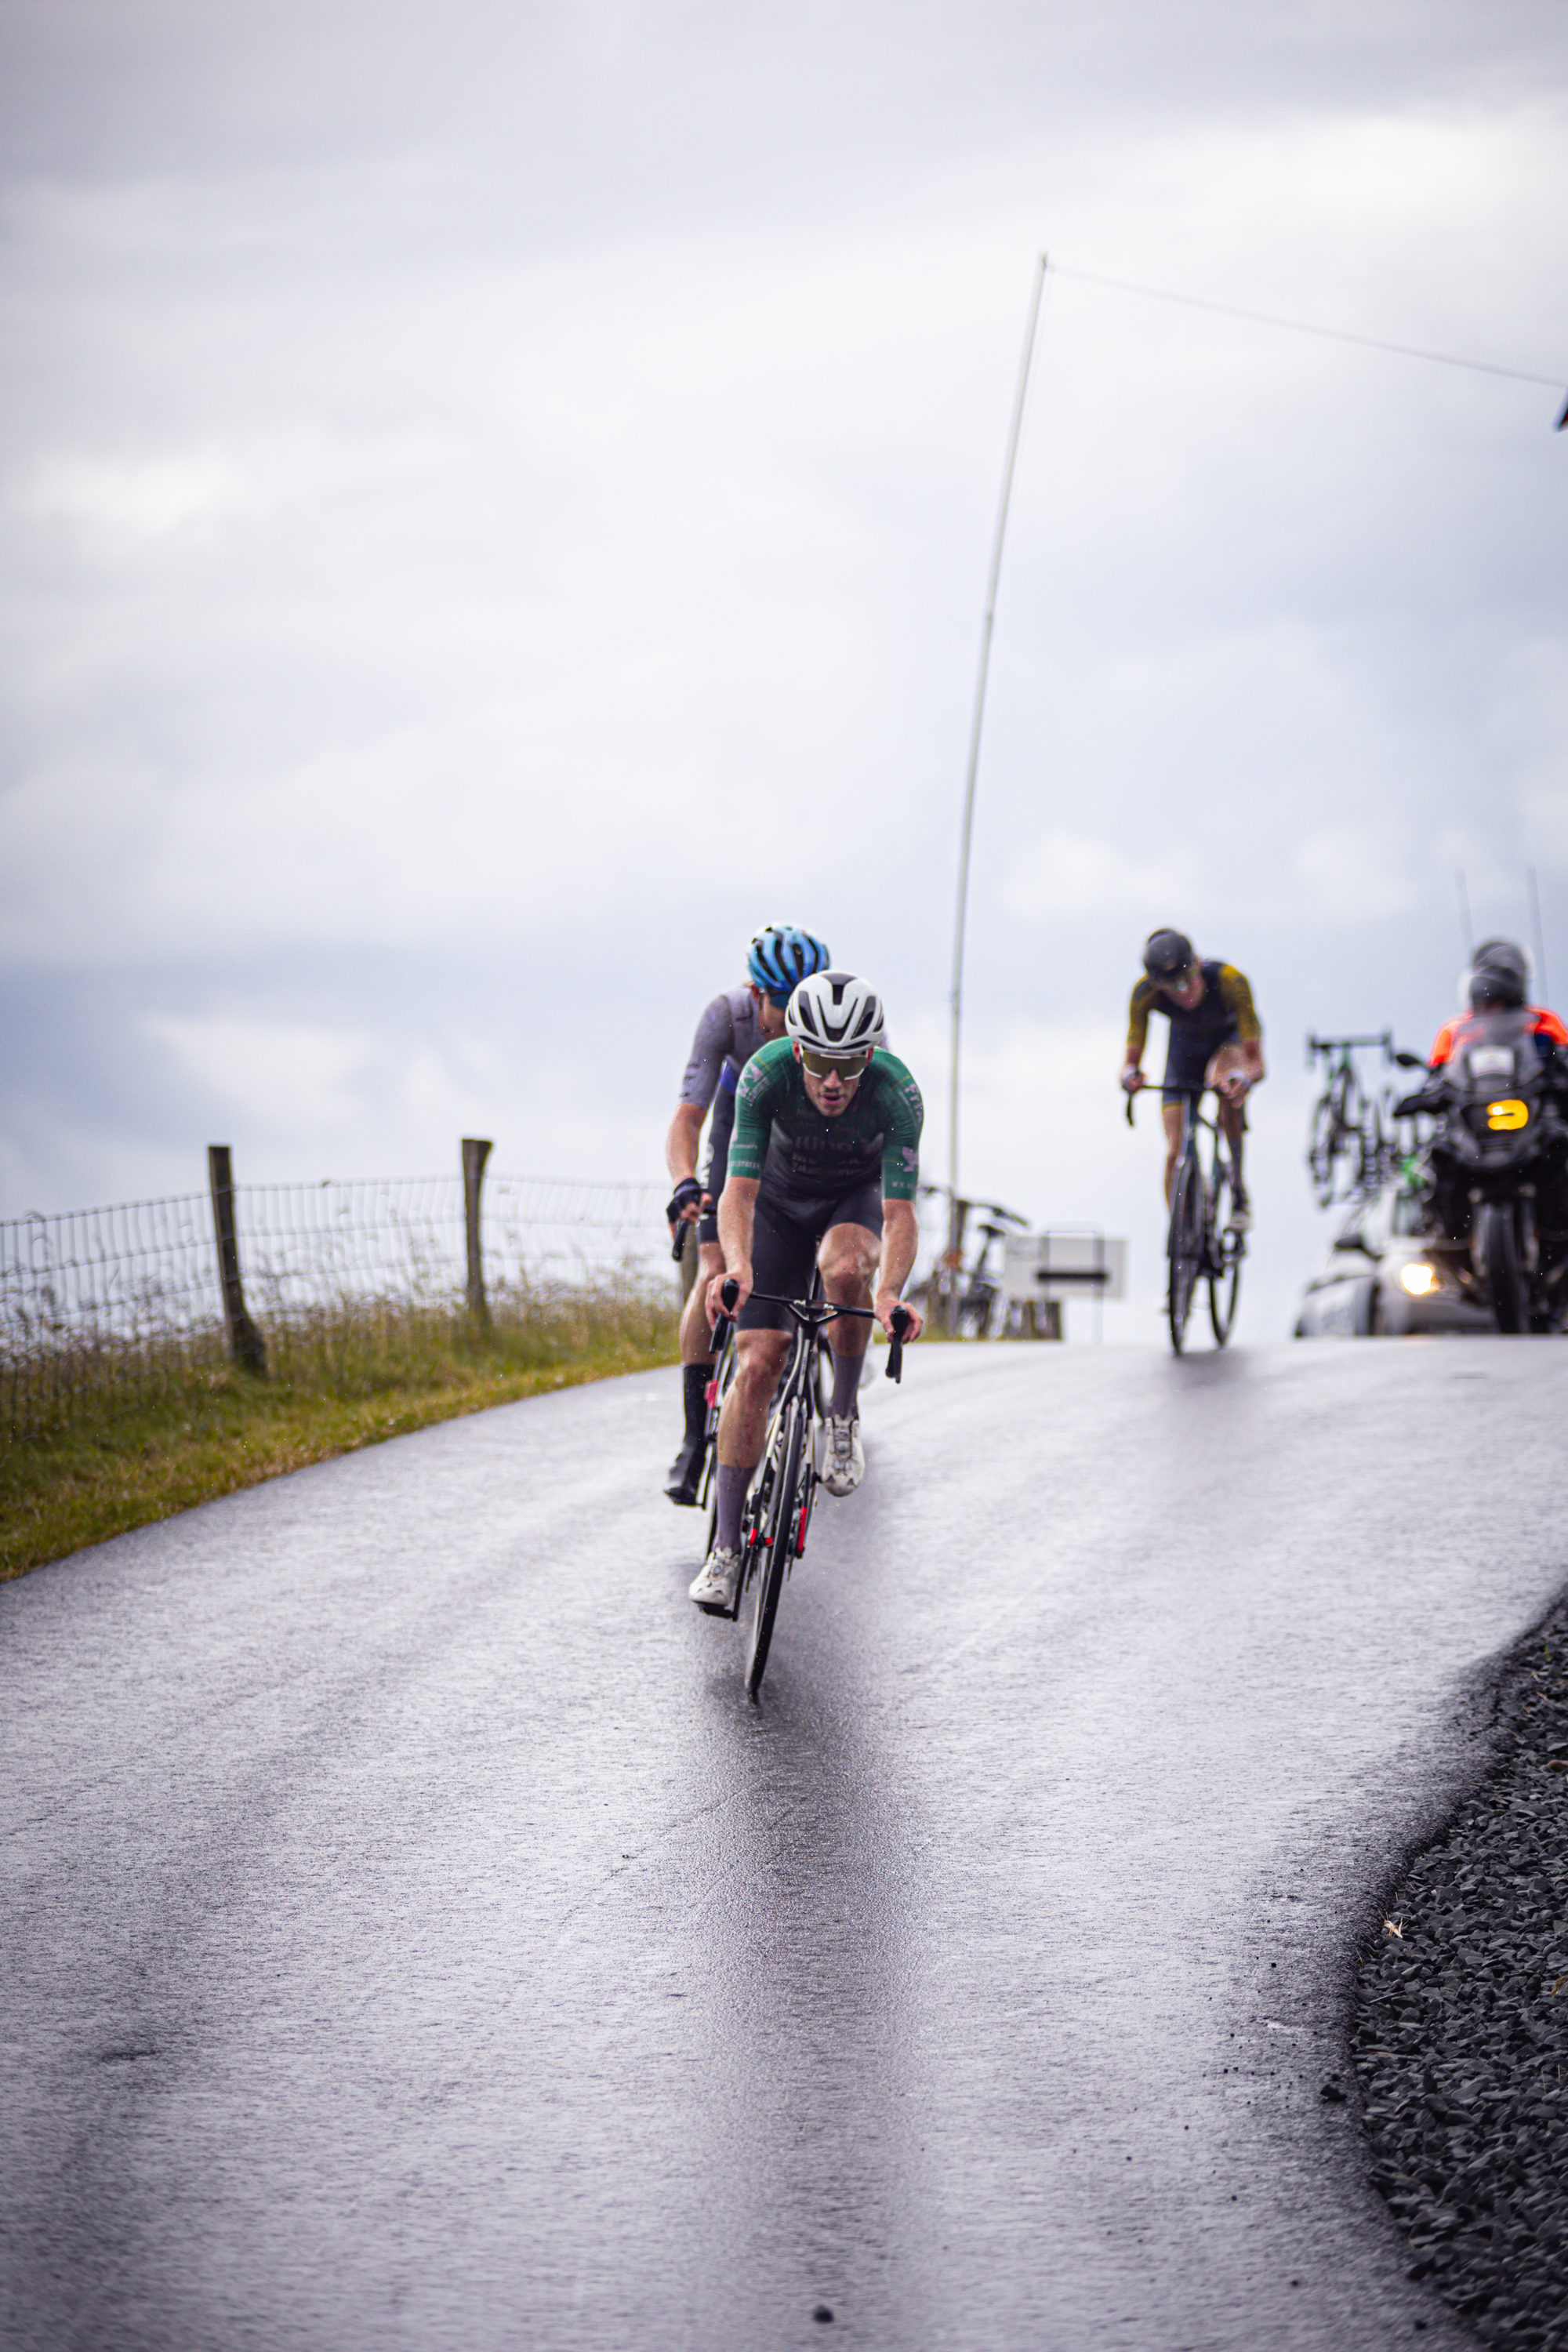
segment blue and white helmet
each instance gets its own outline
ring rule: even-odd
[[[803,980],[791,995],[785,1016],[785,1033],[802,1044],[829,1055],[849,1055],[877,1046],[884,1037],[885,1023],[882,1001],[866,981],[845,971],[828,970]]]
[[[823,941],[794,926],[772,925],[758,933],[751,942],[746,964],[752,982],[782,1007],[802,979],[826,969],[831,961],[829,950]]]

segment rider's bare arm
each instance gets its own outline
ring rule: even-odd
[[[914,1262],[919,1238],[918,1223],[913,1203],[903,1200],[883,1200],[883,1234],[879,1277],[873,1306],[878,1320],[885,1329],[889,1328],[892,1310],[902,1303],[909,1319],[905,1338],[917,1339],[923,1325],[918,1310],[902,1301],[900,1295]]]
[[[700,1133],[706,1114],[704,1107],[684,1101],[678,1104],[666,1139],[665,1154],[668,1171],[672,1181],[677,1183],[695,1177]]]
[[[682,1102],[678,1105],[666,1140],[666,1164],[677,1191],[670,1205],[672,1211],[684,1185],[690,1193],[670,1224],[672,1237],[683,1224],[689,1225],[699,1221],[710,1198],[706,1192],[690,1191],[700,1181],[696,1174],[697,1152],[705,1113],[702,1106]]]
[[[725,1279],[733,1279],[740,1286],[733,1312],[745,1304],[752,1286],[752,1255],[755,1203],[760,1188],[760,1181],[731,1175],[721,1196],[718,1210],[719,1236],[727,1271],[710,1285],[708,1307],[710,1323],[724,1310],[719,1293]]]
[[[1220,1080],[1220,1090],[1230,1101],[1239,1099],[1254,1086],[1261,1082],[1266,1075],[1260,1039],[1239,1040],[1233,1049],[1238,1059]]]

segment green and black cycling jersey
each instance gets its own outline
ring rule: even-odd
[[[1144,974],[1131,991],[1126,1057],[1131,1062],[1141,1060],[1146,1043],[1150,1013],[1158,1010],[1170,1021],[1170,1062],[1201,1072],[1215,1051],[1225,1045],[1260,1041],[1261,1031],[1247,978],[1237,969],[1216,959],[1201,963],[1205,987],[1198,1005],[1188,1010],[1173,1002],[1157,982]]]
[[[737,1091],[734,1131],[729,1151],[728,1176],[761,1181],[765,1195],[789,1201],[831,1202],[879,1181],[883,1199],[910,1201],[916,1198],[923,1107],[919,1087],[905,1064],[883,1048],[876,1050],[845,1110],[828,1118],[812,1105],[788,1037],[764,1045],[745,1066]]]

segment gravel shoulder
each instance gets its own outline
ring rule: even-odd
[[[1496,1694],[1500,1754],[1484,1783],[1462,1803],[1447,1830],[1401,1873],[1357,1975],[1352,2045],[1373,2181],[1408,2244],[1408,2277],[1429,2283],[1485,2344],[1547,2352],[1568,2346],[1568,1608],[1559,1609],[1521,1647]]]

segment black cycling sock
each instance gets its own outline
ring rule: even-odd
[[[683,1365],[685,1433],[689,1441],[700,1441],[704,1434],[707,1412],[707,1388],[714,1371],[711,1360]]]
[[[715,1539],[717,1548],[738,1551],[740,1548],[742,1517],[746,1492],[752,1473],[748,1468],[721,1464],[718,1470],[717,1489],[717,1517]]]
[[[833,1351],[834,1381],[829,1410],[833,1416],[839,1419],[858,1417],[858,1391],[864,1362],[864,1352],[851,1356],[838,1351]]]

